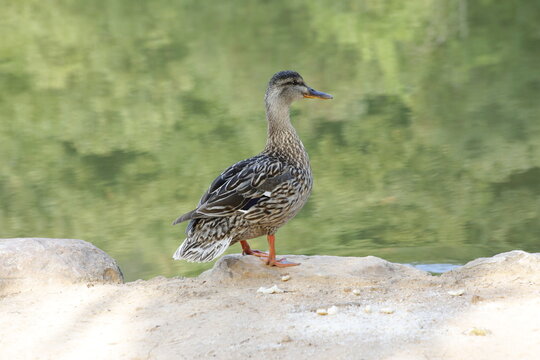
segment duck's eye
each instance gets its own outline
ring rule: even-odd
[[[292,82],[293,85],[299,85],[299,82],[295,80],[295,81]]]

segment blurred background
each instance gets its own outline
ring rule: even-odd
[[[193,209],[210,182],[227,166],[262,151],[266,137],[263,95],[270,76],[279,70],[296,69],[313,88],[335,95],[333,101],[306,100],[293,105],[292,119],[310,155],[315,179],[313,195],[303,211],[277,234],[277,253],[360,256],[375,255],[392,261],[425,264],[458,264],[511,249],[540,252],[540,1],[394,0],[339,1],[308,0],[204,2],[200,1],[10,0],[0,3],[0,171],[0,237],[39,237],[78,238],[90,241],[118,260],[128,280],[157,276],[192,276],[213,265],[175,262],[170,257],[184,238],[185,223],[174,228],[170,224],[178,215]],[[252,241],[253,248],[267,249],[265,238]],[[240,252],[239,244],[227,252]]]

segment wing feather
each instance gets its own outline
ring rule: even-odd
[[[229,216],[233,213],[239,210],[246,210],[257,203],[261,197],[265,196],[282,183],[293,178],[290,168],[284,163],[278,159],[264,155],[258,155],[258,156],[238,162],[227,169],[214,180],[209,188],[201,198],[196,209],[179,217],[173,224],[179,223],[183,221],[204,218]]]

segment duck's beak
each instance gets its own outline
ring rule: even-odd
[[[308,98],[325,99],[323,100],[329,99],[333,99],[333,96],[329,94],[323,93],[325,92],[320,92],[308,87],[308,92],[304,94],[303,93],[304,98]]]

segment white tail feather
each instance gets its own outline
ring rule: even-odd
[[[191,262],[208,262],[220,256],[230,245],[232,238],[228,237],[216,241],[200,243],[190,238],[186,238],[180,247],[176,251],[173,256],[173,259],[178,260],[185,260]]]

